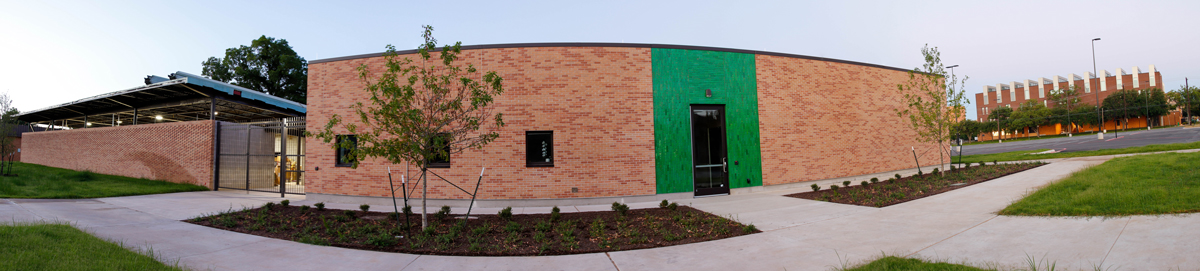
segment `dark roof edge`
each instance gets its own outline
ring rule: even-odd
[[[680,45],[652,44],[632,43],[596,43],[580,42],[578,43],[521,43],[499,44],[473,45],[462,46],[463,50],[489,49],[510,48],[545,47],[613,47],[636,48],[652,48],[698,50],[726,52],[740,53],[786,57],[821,61],[856,65],[900,71],[911,71],[913,70],[867,63],[820,57],[773,52],[715,47]],[[309,61],[308,64],[314,64],[383,56],[383,52],[377,53],[364,54],[313,60]],[[410,50],[397,51],[398,54],[413,54],[419,51],[415,49]]]

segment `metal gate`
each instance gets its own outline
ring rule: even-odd
[[[217,122],[218,151],[217,189],[225,189],[270,192],[285,194],[304,194],[305,132],[305,117],[295,117],[266,121],[243,123]]]

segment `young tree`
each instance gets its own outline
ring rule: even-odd
[[[960,82],[956,75],[947,73],[943,64],[940,59],[940,53],[936,47],[930,48],[926,45],[922,50],[922,54],[925,60],[925,64],[909,72],[909,81],[905,84],[899,84],[898,89],[903,95],[903,101],[908,107],[896,110],[897,116],[908,117],[912,128],[918,135],[918,141],[937,144],[939,151],[939,163],[944,166],[946,157],[950,155],[950,150],[947,144],[953,135],[950,129],[959,119],[969,102],[965,97],[965,85],[966,75]]]
[[[1088,125],[1094,127],[1098,127],[1099,123],[1099,119],[1096,113],[1096,106],[1089,104],[1081,104],[1068,113],[1071,115],[1073,122],[1079,125]]]
[[[1066,129],[1068,134],[1072,134],[1075,121],[1072,120],[1072,115],[1068,114],[1077,107],[1081,101],[1079,97],[1079,91],[1077,86],[1072,86],[1067,88],[1051,91],[1048,99],[1052,105],[1051,114],[1053,117],[1051,122],[1063,125]]]
[[[239,47],[226,49],[224,58],[211,57],[202,63],[203,69],[201,74],[216,80],[263,92],[267,94],[279,97],[300,103],[306,103],[307,77],[307,61],[296,53],[285,39],[275,39],[264,35],[252,41],[250,46],[243,45]]]
[[[1161,116],[1167,115],[1170,111],[1176,108],[1167,102],[1166,94],[1161,89],[1154,88],[1150,89],[1142,90],[1140,95],[1145,103],[1143,105],[1143,115],[1147,117],[1147,125],[1150,126],[1149,124],[1155,119]]]
[[[13,133],[18,124],[16,116],[20,112],[13,106],[13,102],[7,92],[0,95],[0,112],[4,112],[0,116],[0,130],[3,134],[0,137],[0,175],[7,176],[13,176],[12,169],[12,165],[17,149],[14,145],[14,140],[9,133]]]
[[[425,205],[428,166],[431,161],[445,161],[452,155],[467,149],[480,149],[499,137],[498,129],[504,125],[501,113],[492,113],[494,98],[503,92],[502,78],[493,71],[480,75],[474,65],[469,64],[464,68],[456,63],[461,52],[461,42],[438,49],[432,26],[424,26],[423,37],[425,41],[418,49],[420,59],[416,62],[407,58],[401,59],[394,46],[388,45],[384,57],[383,71],[376,71],[365,63],[357,68],[359,77],[370,97],[367,103],[359,102],[352,106],[359,123],[344,123],[339,115],[334,114],[321,132],[315,136],[327,143],[339,138],[333,127],[341,125],[350,134],[357,135],[357,141],[340,140],[333,147],[348,150],[354,167],[367,158],[382,158],[393,164],[406,162],[416,165],[421,171],[423,209]],[[427,210],[422,210],[422,227],[427,226]],[[480,131],[481,127],[489,127],[487,131]]]
[[[1009,131],[1011,127],[1011,119],[1013,111],[1010,107],[1004,106],[999,106],[993,110],[989,114],[988,119],[992,120],[990,124],[995,125],[993,132],[999,132],[998,139],[1003,139],[1003,133]]]
[[[1200,87],[1192,86],[1179,86],[1181,87],[1166,94],[1166,97],[1169,103],[1182,110],[1184,122],[1189,123],[1194,116],[1200,115]]]
[[[1023,129],[1034,128],[1034,130],[1040,129],[1040,126],[1050,123],[1049,116],[1050,111],[1042,104],[1033,100],[1029,100],[1021,104],[1013,114],[1013,127]],[[1037,137],[1040,137],[1040,133],[1038,133]]]

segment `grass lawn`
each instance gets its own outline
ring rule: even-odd
[[[1164,144],[1160,144],[1114,149],[1110,149],[1087,151],[1077,151],[1048,154],[1028,155],[1028,153],[1034,153],[1049,150],[1047,149],[1028,150],[989,154],[982,154],[962,156],[961,162],[957,157],[953,157],[952,161],[956,163],[965,162],[971,163],[1001,161],[1013,161],[1043,159],[1095,156],[1123,154],[1167,151],[1178,150],[1195,149],[1200,148],[1200,141],[1196,142]]]
[[[1003,209],[999,214],[1006,215],[1073,216],[1108,216],[1200,212],[1200,170],[1196,169],[1200,162],[1200,153],[1165,153],[1115,158],[1103,164],[1080,171],[1063,180],[1050,185]]]
[[[19,177],[0,177],[0,198],[87,198],[110,197],[209,190],[202,186],[119,176],[107,175],[84,171],[78,171],[16,162],[13,171]]]
[[[964,265],[939,262],[932,262],[919,259],[905,258],[892,256],[884,257],[863,265],[843,270],[850,271],[873,271],[896,270],[945,270],[949,271],[956,270],[966,270],[970,271],[979,270],[990,270],[988,269],[982,269]]]
[[[166,265],[157,261],[151,257],[133,252],[115,244],[107,242],[68,225],[56,224],[42,224],[38,225],[0,225],[0,259],[0,270],[182,270],[181,268]]]

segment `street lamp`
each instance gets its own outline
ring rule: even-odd
[[[957,138],[957,133],[955,136],[959,143],[958,149],[959,155],[959,162],[961,163],[962,148],[963,144],[962,140],[961,138]],[[954,72],[954,68],[960,66],[958,65],[952,65],[947,67],[947,68],[951,69],[951,73],[953,76]],[[964,109],[965,111],[965,106]]]
[[[1098,139],[1103,139],[1103,127],[1104,123],[1103,120],[1103,116],[1100,107],[1101,105],[1099,99],[1099,91],[1093,88],[1093,92],[1095,93],[1095,97],[1097,111],[1097,115],[1099,119],[1098,125],[1099,126],[1100,133],[1098,133]],[[1099,76],[1098,71],[1096,67],[1095,53],[1094,46],[1094,42],[1102,39],[1100,38],[1095,38],[1091,40],[1092,47],[1093,59],[1094,75],[1099,79],[1101,79],[1099,83],[1104,83],[1103,78]]]

